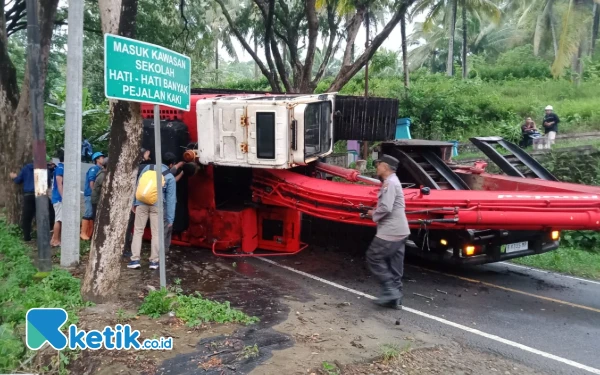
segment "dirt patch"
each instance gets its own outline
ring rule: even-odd
[[[395,359],[384,360],[378,359],[369,363],[344,365],[338,361],[323,363],[318,369],[314,369],[310,374],[329,375],[366,375],[379,374],[402,375],[432,375],[445,374],[468,375],[472,374],[525,375],[540,375],[545,373],[524,366],[491,353],[473,350],[458,344],[448,346],[439,346],[410,350],[400,349]]]
[[[284,289],[272,287],[272,280],[264,280],[252,266],[243,262],[233,262],[213,257],[210,252],[173,247],[169,255],[170,261],[167,266],[167,285],[173,285],[175,280],[185,293],[199,293],[206,298],[221,302],[229,301],[232,306],[261,319],[260,323],[245,327],[234,324],[207,324],[191,328],[175,317],[164,316],[158,320],[138,315],[137,310],[148,292],[159,288],[159,272],[145,268],[138,270],[126,269],[126,259],[123,260],[117,298],[118,304],[104,304],[84,309],[80,313],[78,328],[88,330],[121,324],[130,324],[133,329],[140,331],[140,341],[148,338],[173,337],[173,349],[160,351],[118,351],[102,350],[81,352],[69,367],[72,374],[108,375],[120,374],[194,374],[200,371],[205,374],[247,373],[271,356],[271,350],[287,348],[293,345],[293,339],[288,335],[274,331],[270,327],[286,319],[289,309],[278,301]],[[72,272],[76,277],[84,277],[86,256],[80,266]]]
[[[80,321],[77,328],[88,330],[119,324],[130,324],[132,328],[140,331],[140,341],[158,336],[172,337],[174,341],[173,350],[149,351],[128,351],[102,350],[92,351],[88,350],[81,352],[77,359],[70,367],[71,374],[87,374],[102,375],[125,374],[155,374],[160,364],[167,359],[196,350],[197,343],[204,338],[232,334],[239,326],[228,324],[222,325],[214,324],[191,328],[178,319],[171,317],[154,320],[144,316],[136,315],[136,310],[125,310],[116,305],[106,304],[87,308],[80,313]]]
[[[381,344],[392,342],[402,346],[423,347],[435,339],[423,332],[412,330],[396,322],[396,318],[392,320],[380,315],[378,308],[369,306],[366,310],[353,300],[342,300],[332,295],[319,294],[315,300],[308,303],[284,299],[286,305],[290,306],[291,312],[287,320],[273,327],[277,331],[284,332],[292,336],[295,340],[294,346],[287,349],[275,351],[272,358],[264,363],[251,374],[260,375],[306,374],[308,369],[319,366],[322,362],[334,359],[347,363],[368,361],[378,356]]]

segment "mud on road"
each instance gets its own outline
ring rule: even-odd
[[[126,321],[142,333],[142,337],[169,336],[174,337],[174,350],[146,352],[84,351],[71,366],[72,374],[286,374],[335,374],[339,364],[343,374],[480,374],[484,373],[515,374],[562,373],[547,366],[536,371],[537,363],[463,336],[409,316],[406,312],[377,308],[366,298],[342,291],[310,278],[303,277],[258,259],[235,259],[216,258],[207,250],[172,247],[167,270],[168,285],[178,278],[185,293],[200,292],[204,297],[223,302],[230,301],[232,306],[261,319],[260,323],[249,326],[208,324],[192,329],[171,316],[153,320],[136,314],[137,309],[150,288],[158,288],[159,271],[127,269],[123,263],[119,293],[120,305],[101,305],[86,309],[81,316],[81,327],[93,329]],[[376,294],[376,286],[366,270],[360,256],[336,250],[311,248],[304,253],[278,261],[352,287]],[[397,348],[397,358],[384,363],[381,358],[385,345]],[[407,294],[414,289],[422,275],[409,272],[406,281]],[[441,302],[425,300],[419,303],[437,305]],[[335,370],[326,370],[328,364],[334,364]],[[447,299],[460,297],[443,296]]]

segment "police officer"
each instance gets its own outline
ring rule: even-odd
[[[92,202],[92,193],[96,179],[98,173],[102,167],[105,155],[101,152],[97,152],[92,155],[93,166],[89,168],[88,172],[86,174],[86,178],[84,192],[85,209],[82,222],[80,237],[83,240],[89,240],[91,237],[93,229],[94,216]]]
[[[375,301],[380,306],[398,308],[402,303],[402,279],[406,241],[410,233],[408,222],[405,212],[405,201],[401,184],[396,174],[399,161],[391,156],[386,155],[375,161],[378,177],[383,181],[378,197],[376,210],[371,210],[367,213],[377,225],[377,232],[367,251],[367,263],[372,273],[378,280],[382,287],[381,297]]]

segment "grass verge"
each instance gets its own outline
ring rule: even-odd
[[[157,318],[169,312],[173,312],[175,316],[185,322],[188,326],[193,327],[198,326],[204,323],[214,322],[219,323],[232,323],[251,324],[259,321],[258,317],[251,317],[239,310],[232,308],[228,301],[222,303],[205,299],[197,292],[191,295],[182,294],[182,290],[178,287],[174,287],[169,290],[165,289],[151,291],[145,298],[138,312],[142,315],[146,315],[153,318]]]
[[[522,265],[547,270],[554,271],[566,274],[592,279],[600,280],[600,253],[574,248],[561,248],[547,253],[514,259],[512,262]]]
[[[83,301],[80,294],[80,280],[72,276],[69,272],[56,268],[50,272],[43,275],[39,275],[29,256],[30,249],[23,244],[18,236],[18,229],[12,226],[7,225],[3,218],[0,218],[0,373],[12,373],[26,370],[25,363],[37,353],[26,348],[23,339],[25,335],[25,317],[28,309],[38,307],[57,307],[64,308],[68,313],[67,326],[78,321],[77,312],[86,305]],[[58,374],[64,373],[65,364],[69,359],[65,352],[56,357],[59,361],[48,365]]]

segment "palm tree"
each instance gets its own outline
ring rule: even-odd
[[[408,88],[410,84],[410,78],[409,69],[407,41],[406,30],[406,12],[402,17],[400,21],[401,41],[402,56],[403,64],[403,72],[404,84],[405,88]]]
[[[215,77],[215,83],[219,84],[219,64],[220,56],[219,49],[220,45],[219,42],[221,42],[227,54],[237,60],[237,56],[231,36],[228,24],[219,7],[216,3],[213,3],[206,13],[206,17],[208,25],[213,42]]]
[[[495,23],[499,22],[501,14],[500,10],[493,0],[419,0],[412,13],[413,16],[421,13],[428,12],[423,26],[425,31],[431,28],[436,20],[442,17],[447,29],[448,41],[448,53],[446,65],[446,73],[449,77],[453,75],[455,33],[456,29],[457,10],[459,5],[461,6],[463,22],[462,29],[462,34],[463,46],[462,50],[463,78],[467,78],[467,38],[468,34],[467,21],[467,13],[480,18],[486,17]]]
[[[424,23],[414,23],[413,32],[408,36],[407,45],[418,45],[409,52],[409,69],[414,70],[424,66],[432,67],[432,72],[446,71],[437,59],[445,61],[447,57],[448,36],[442,15],[425,28]],[[496,56],[517,44],[521,41],[520,34],[515,38],[515,21],[510,19],[500,25],[482,22],[477,16],[467,17],[467,42],[465,43],[467,50],[477,55]],[[455,39],[464,36],[463,29],[465,24],[459,23],[455,32]],[[459,49],[455,46],[454,53],[459,53]]]
[[[591,34],[590,29],[593,33],[595,16],[592,12],[595,4],[585,0],[570,0],[567,7],[562,16],[561,28],[558,46],[558,51],[552,66],[552,72],[555,77],[561,76],[568,65],[571,64],[575,73],[575,83],[579,84],[583,70],[583,58],[588,52],[588,46],[587,39]]]

